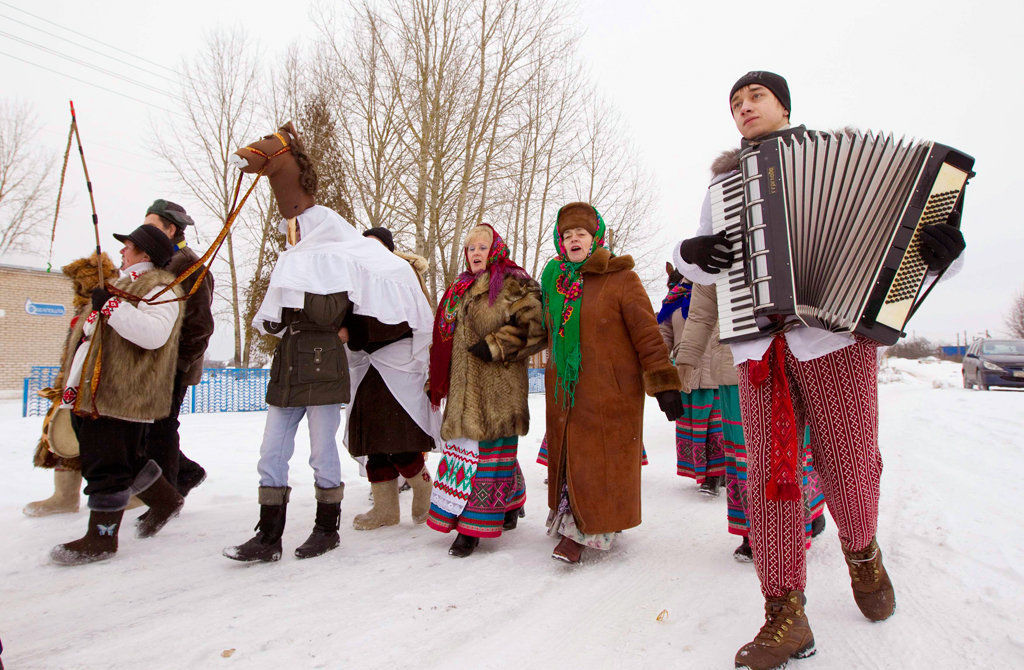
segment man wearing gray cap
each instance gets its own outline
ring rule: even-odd
[[[205,479],[206,473],[204,469],[181,452],[179,433],[179,411],[189,386],[196,386],[201,380],[205,353],[214,328],[212,305],[214,282],[212,274],[207,273],[202,284],[185,302],[185,310],[181,332],[170,414],[152,425],[147,443],[147,454],[161,466],[165,475],[184,497]],[[186,243],[184,234],[187,227],[195,224],[182,206],[164,199],[158,199],[147,209],[144,224],[158,228],[172,243],[174,251],[166,267],[167,271],[177,276],[199,262],[199,257]],[[186,295],[190,292],[202,271],[202,266],[179,285]]]

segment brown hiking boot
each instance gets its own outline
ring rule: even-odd
[[[743,646],[737,653],[735,659],[735,667],[750,670],[773,670],[785,668],[791,658],[800,659],[813,655],[816,650],[813,636],[804,609],[806,599],[802,591],[792,590],[785,597],[767,599],[765,605],[765,623],[753,641]]]
[[[889,618],[895,611],[895,601],[893,587],[882,562],[882,556],[877,541],[873,538],[867,548],[857,552],[848,551],[844,546],[843,551],[849,570],[854,598],[859,608],[867,619],[877,622]]]

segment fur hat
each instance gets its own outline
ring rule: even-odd
[[[557,213],[557,229],[560,236],[567,230],[575,228],[584,228],[592,235],[596,234],[599,227],[598,217],[595,208],[587,202],[573,202],[562,207]]]
[[[763,86],[771,91],[787,111],[791,112],[791,101],[789,88],[786,79],[779,75],[768,71],[750,71],[738,79],[730,91],[729,96],[730,104],[734,94],[745,86],[755,84]]]
[[[90,256],[78,259],[62,267],[61,272],[72,280],[74,291],[73,305],[76,313],[87,303],[91,301],[91,291],[99,286],[99,278],[97,270],[98,262],[102,268],[104,279],[112,281],[117,278],[119,272],[105,252],[98,256],[94,253]]]
[[[154,265],[159,268],[166,266],[174,252],[171,242],[163,232],[154,226],[143,225],[128,234],[113,234],[114,237],[122,243],[131,240],[139,249],[147,254]]]

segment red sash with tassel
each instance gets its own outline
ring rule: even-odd
[[[802,490],[797,478],[799,446],[795,412],[785,371],[785,335],[779,334],[774,337],[770,346],[760,361],[751,361],[748,365],[748,379],[756,388],[768,381],[771,400],[770,417],[770,476],[765,488],[768,500],[801,500]]]

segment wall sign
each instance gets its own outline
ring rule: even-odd
[[[64,316],[66,312],[65,306],[60,304],[49,304],[32,302],[31,299],[26,299],[25,306],[25,310],[29,315],[48,316]]]

